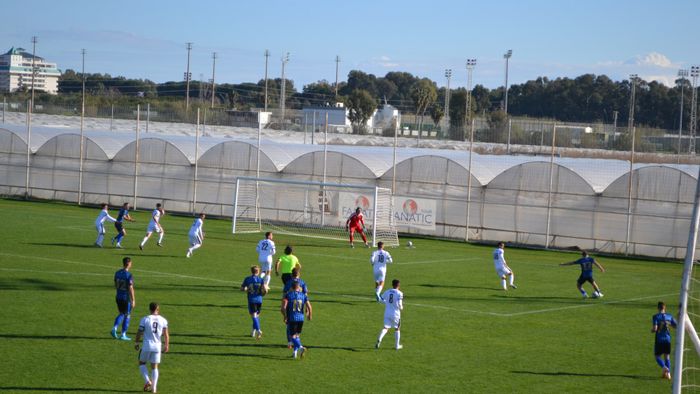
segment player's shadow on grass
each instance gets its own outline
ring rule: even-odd
[[[325,300],[315,299],[313,304],[320,303],[328,303],[344,305],[354,306],[358,305],[358,302],[343,301],[337,300]],[[365,301],[360,301],[360,303],[364,303],[371,302],[376,303],[376,300],[369,300],[369,299]]]
[[[94,387],[78,388],[79,387],[73,388],[47,387],[36,387],[14,386],[0,386],[0,391],[8,390],[17,391],[21,391],[60,392],[119,392],[133,392],[136,390],[120,390],[101,388]]]
[[[41,335],[19,334],[4,334],[0,333],[0,338],[7,339],[18,339],[41,340],[103,340],[116,341],[115,339],[107,335],[103,337],[80,336],[58,335]]]
[[[442,289],[446,288],[461,289],[465,289],[486,290],[500,290],[499,288],[493,287],[488,287],[468,286],[452,285],[432,284],[420,284],[416,286],[424,287]]]
[[[27,243],[28,245],[45,246],[55,246],[64,247],[77,248],[98,249],[102,249],[92,244],[88,244],[66,243],[35,243],[29,242],[31,243]]]
[[[217,304],[213,304],[209,303],[205,304],[190,304],[164,303],[163,306],[182,307],[189,307],[210,308],[214,308],[237,309],[243,309],[248,307],[240,305]]]
[[[647,376],[636,375],[620,374],[591,373],[587,373],[567,372],[563,371],[551,372],[522,371],[510,371],[511,373],[518,374],[538,375],[545,376],[562,376],[585,377],[590,377],[613,378],[625,378],[641,380],[658,380],[658,378]]]
[[[285,356],[278,356],[259,354],[235,353],[232,352],[222,353],[191,352],[175,351],[170,351],[169,353],[170,355],[193,356],[211,356],[234,357],[242,357],[259,358],[277,360],[286,361],[284,360],[295,361],[291,357]],[[286,349],[286,346],[283,347]]]

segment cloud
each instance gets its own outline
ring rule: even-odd
[[[644,66],[658,67],[663,68],[678,68],[678,65],[674,65],[669,58],[662,54],[657,52],[651,52],[644,55],[638,55],[633,58],[626,61],[625,64],[631,65]]]
[[[389,68],[398,67],[399,63],[391,61],[391,58],[385,55],[381,55],[378,59],[374,59],[376,63],[382,67]]]

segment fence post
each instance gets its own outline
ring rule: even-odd
[[[198,171],[198,161],[199,141],[200,131],[199,133],[200,119],[200,108],[197,108],[197,118],[195,138],[196,139],[195,144],[195,156],[193,184],[193,194],[192,213],[196,214],[197,191]]]
[[[25,191],[25,199],[29,199],[30,193],[29,187],[30,185],[30,165],[31,143],[31,109],[33,105],[32,100],[27,100],[27,105],[26,116],[27,118],[26,122],[27,128],[27,137],[26,164],[26,168]]]
[[[114,113],[114,104],[111,104],[111,109],[110,126],[110,131],[113,131],[113,127]]]
[[[512,120],[510,117],[508,120],[508,124],[507,143],[507,153],[510,154],[511,148],[511,136]]]
[[[472,118],[470,132],[469,157],[468,171],[467,188],[467,201],[466,222],[465,241],[469,241],[470,214],[471,196],[472,163],[473,153],[474,132],[475,126],[475,120]]]
[[[547,213],[545,241],[545,249],[549,249],[549,242],[551,226],[551,218],[552,196],[553,181],[554,163],[555,150],[556,130],[556,122],[553,126],[552,141],[550,161],[549,182],[548,194],[547,203]]]
[[[6,97],[3,97],[3,103],[2,120],[3,125],[5,122],[5,113],[7,104],[6,101]]]
[[[635,147],[636,127],[632,127],[632,136],[630,157],[630,161],[628,181],[628,193],[627,216],[626,232],[625,251],[625,255],[629,255],[631,232],[632,201],[633,171],[634,159]]]

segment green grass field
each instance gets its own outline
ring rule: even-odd
[[[676,305],[682,267],[677,263],[598,258],[608,271],[594,274],[606,297],[582,300],[575,287],[579,267],[558,267],[558,263],[576,259],[577,253],[506,249],[506,258],[516,274],[518,289],[503,293],[493,267],[490,247],[454,242],[415,239],[415,249],[389,248],[396,263],[388,268],[388,279],[400,278],[405,296],[402,329],[403,351],[393,350],[393,332],[387,335],[380,351],[373,348],[383,320],[383,306],[374,301],[369,249],[351,249],[343,242],[276,236],[278,251],[291,242],[300,260],[314,310],[314,320],[305,324],[302,342],[310,349],[305,360],[291,360],[279,311],[281,280],[273,278],[271,293],[265,299],[261,321],[264,337],[259,341],[252,340],[245,296],[238,288],[256,259],[255,246],[262,234],[232,236],[228,220],[207,220],[205,245],[190,259],[184,258],[191,218],[167,215],[162,222],[167,234],[162,249],[151,238],[144,251],[137,250],[148,220],[148,212],[137,212],[120,251],[108,245],[114,230],[110,223],[104,250],[92,246],[95,236],[93,222],[99,210],[62,204],[0,200],[0,361],[0,391],[138,392],[142,389],[133,342],[114,341],[109,334],[116,311],[112,278],[124,256],[132,256],[137,303],[129,332],[132,338],[149,302],[156,299],[170,324],[171,351],[162,358],[159,392],[278,392],[285,390],[316,392],[666,392],[671,384],[660,379],[661,372],[654,362],[651,317],[659,300]]]

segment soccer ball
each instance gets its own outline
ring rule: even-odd
[[[409,248],[413,248],[413,242],[409,240],[406,245]]]

